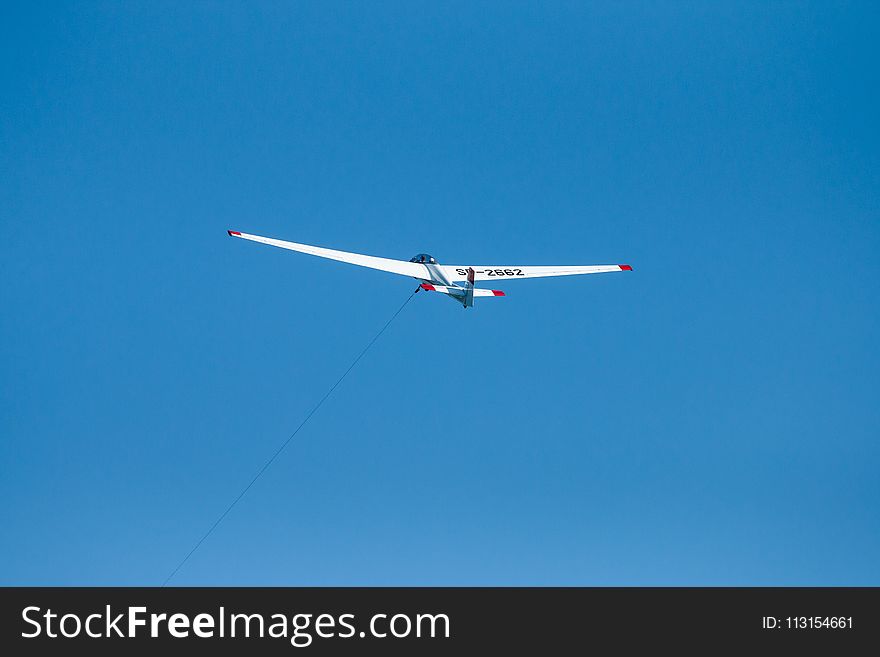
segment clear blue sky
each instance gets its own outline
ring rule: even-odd
[[[551,264],[632,263],[634,273],[506,283],[507,296],[466,311],[439,295],[419,294],[358,367],[174,580],[185,585],[737,585],[880,584],[880,343],[880,181],[878,177],[878,11],[873,3],[141,3],[5,3],[0,16],[0,281],[0,584],[158,584],[415,287],[409,280],[231,239],[226,228],[402,259],[424,250],[446,263]]]

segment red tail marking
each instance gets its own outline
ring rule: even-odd
[[[497,290],[492,290],[493,295],[496,296],[505,296],[505,294],[503,291]]]
[[[630,265],[626,264],[620,264],[622,265],[618,265],[621,271],[632,271],[632,267]]]
[[[427,291],[436,291],[435,287],[432,285],[425,283],[423,283],[419,286],[423,289]]]
[[[236,231],[229,230],[227,231],[229,236],[241,236],[241,233]]]

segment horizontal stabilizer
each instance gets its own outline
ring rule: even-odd
[[[434,291],[453,296],[464,296],[466,291],[462,288],[422,283],[420,287],[424,290],[429,291]],[[504,292],[499,290],[494,290],[475,288],[473,291],[475,297],[483,297],[506,296]]]

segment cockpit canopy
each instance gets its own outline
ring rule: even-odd
[[[436,259],[430,255],[422,253],[417,255],[410,259],[410,262],[426,264],[431,264],[435,265],[438,264]]]

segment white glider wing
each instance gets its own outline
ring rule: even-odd
[[[425,265],[417,263],[359,254],[286,241],[228,230],[228,235],[240,238],[329,259],[421,279],[430,279],[431,277]]]
[[[566,266],[473,266],[476,281],[563,276],[590,274],[633,270],[631,265],[612,265]],[[466,280],[468,275],[468,266],[447,265],[443,267],[444,272],[449,280],[454,281]]]

